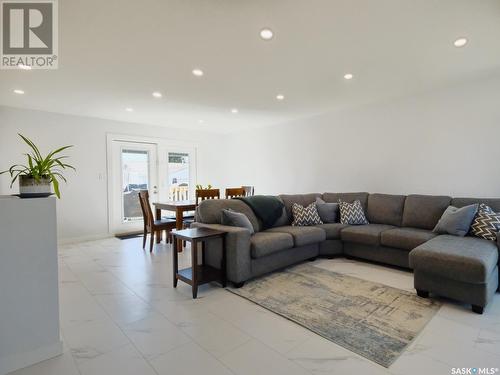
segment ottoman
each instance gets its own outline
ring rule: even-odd
[[[484,308],[492,298],[498,287],[498,261],[499,257],[497,243],[474,237],[460,237],[448,235],[442,235],[434,238],[412,250],[409,255],[409,263],[414,272],[414,286],[419,297],[428,297],[429,293],[458,300],[472,305],[472,310],[481,315]]]

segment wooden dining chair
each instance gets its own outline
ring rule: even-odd
[[[197,189],[195,194],[196,198],[196,204],[199,204],[199,202],[208,199],[220,199],[220,190],[218,189]]]
[[[171,231],[176,228],[176,221],[171,219],[167,219],[155,220],[153,214],[149,200],[149,194],[147,190],[141,190],[138,195],[143,215],[144,222],[144,226],[143,249],[145,248],[147,235],[149,233],[151,234],[150,243],[150,252],[152,252],[156,233],[157,238],[161,238],[163,230],[166,232],[166,239],[170,238]]]
[[[226,188],[225,193],[226,200],[227,199],[231,199],[237,197],[244,197],[246,194],[245,188],[241,187],[239,188]]]

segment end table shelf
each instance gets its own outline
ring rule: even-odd
[[[172,231],[173,238],[179,240],[173,241],[173,286],[176,287],[178,279],[192,286],[192,290],[193,298],[197,298],[197,294],[198,286],[207,283],[214,281],[219,281],[224,288],[226,285],[226,260],[225,237],[227,232],[206,228],[195,228],[183,230]],[[206,248],[205,244],[207,240],[215,239],[216,238],[222,238],[222,256],[220,269],[207,265],[204,263]],[[191,261],[192,267],[180,270],[178,268],[178,253],[177,248],[180,241],[186,241],[191,243]],[[202,243],[202,264],[198,264],[198,243]]]
[[[199,285],[210,282],[215,281],[219,281],[222,279],[221,270],[215,268],[207,265],[197,265],[197,279]],[[190,284],[193,280],[193,276],[192,267],[180,270],[179,270],[177,274],[179,279]]]

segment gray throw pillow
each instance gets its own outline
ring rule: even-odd
[[[222,225],[224,225],[244,228],[249,230],[252,235],[254,233],[254,229],[252,224],[246,215],[235,211],[230,209],[222,209],[222,217],[221,221]]]
[[[337,218],[338,214],[337,213],[339,208],[339,204],[337,203],[328,203],[323,200],[320,198],[316,198],[316,205],[318,213],[321,219],[324,223],[333,223],[337,222]]]
[[[450,205],[445,211],[433,231],[433,232],[441,234],[448,234],[463,237],[469,232],[472,222],[478,210],[479,204],[475,204],[459,208]]]

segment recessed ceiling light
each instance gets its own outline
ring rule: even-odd
[[[160,98],[162,97],[162,93],[160,92],[154,92],[153,91],[152,96],[156,98]]]
[[[192,72],[193,75],[200,77],[204,75],[203,71],[201,69],[195,68],[197,69],[193,69]]]
[[[279,94],[276,96],[276,99],[281,101],[282,99],[283,101],[285,97],[283,96],[285,95]]]
[[[239,112],[237,108],[233,108],[232,110],[231,108],[231,112],[234,114],[237,114]]]
[[[25,65],[20,63],[20,64],[17,65],[19,69],[26,70],[31,70],[32,68],[31,66]]]
[[[16,94],[21,95],[25,94],[25,93],[24,91],[19,89],[16,89],[12,91]]]
[[[201,119],[197,121],[199,122],[197,123],[203,124],[204,122],[205,121]]]
[[[351,80],[353,78],[353,74],[349,73],[348,73],[344,75],[344,78],[347,80]]]
[[[126,109],[125,107],[125,111],[129,112],[133,112],[134,110],[134,109],[130,107],[127,107]]]
[[[466,38],[462,37],[457,39],[454,41],[454,46],[459,48],[465,46],[467,44],[468,40]]]
[[[264,40],[270,40],[273,38],[273,34],[274,35],[272,30],[268,28],[265,28],[260,31],[260,37]]]

